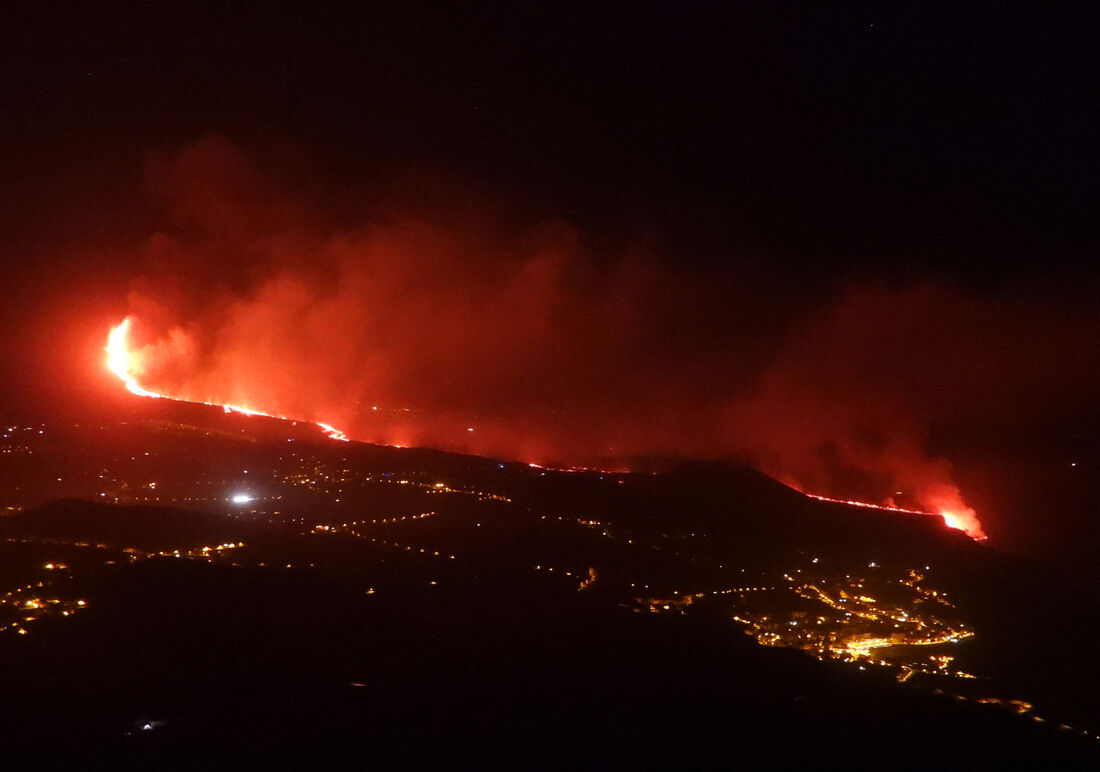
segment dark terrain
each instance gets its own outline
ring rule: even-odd
[[[1097,611],[1090,589],[972,541],[929,517],[896,515],[812,501],[749,469],[728,464],[688,464],[654,475],[555,472],[486,459],[327,441],[302,426],[156,405],[120,424],[9,429],[1,464],[9,514],[0,519],[0,591],[6,593],[0,639],[6,767],[342,767],[665,768],[702,767],[882,769],[1095,768],[1100,752],[1093,631]],[[818,584],[859,569],[869,586],[887,586],[898,572],[928,565],[931,586],[948,593],[974,635],[954,644],[892,648],[948,651],[975,679],[922,671],[900,684],[897,663],[814,655],[783,646],[760,646],[732,616],[768,613],[805,621],[806,602],[782,585],[787,572],[821,571]]]

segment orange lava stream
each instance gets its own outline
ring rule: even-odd
[[[141,386],[132,374],[135,356],[129,349],[127,338],[132,317],[128,317],[110,331],[106,347],[107,357],[106,366],[123,381],[129,391],[138,396],[167,399],[175,401],[221,407],[226,412],[254,416],[261,416],[293,421],[299,420],[235,405],[182,399],[151,391]],[[987,537],[976,522],[949,510],[933,513],[887,505],[839,499],[803,492],[807,497],[822,501],[866,508],[903,513],[941,517],[947,526],[963,531],[976,541],[985,541]],[[529,463],[530,468],[561,472],[597,472],[602,470],[573,466],[561,468]],[[350,441],[349,437],[342,431],[326,423],[312,422],[323,430],[330,438],[343,441]]]
[[[135,358],[129,349],[127,338],[132,317],[128,317],[110,331],[105,349],[108,355],[106,366],[123,381],[129,391],[138,396],[167,399],[175,401],[196,403],[192,400],[185,400],[151,391],[139,385],[132,373]],[[236,413],[252,416],[261,416],[286,420],[298,420],[286,416],[282,416],[234,405],[202,401],[198,403],[222,408],[226,413]],[[311,422],[323,430],[330,438],[343,441],[349,441],[348,436],[342,431],[328,424],[320,422]]]
[[[570,473],[587,472],[593,472],[609,474],[617,474],[617,472],[592,468],[575,466],[561,467],[548,466],[532,462],[527,464],[527,466],[534,469],[549,471]]]
[[[933,513],[880,504],[876,504],[851,500],[838,499],[809,493],[804,493],[807,497],[822,501],[860,507],[903,513],[941,517],[947,526],[955,529],[964,531],[969,536],[976,541],[985,541],[988,537],[979,529],[969,525],[965,519],[950,511],[944,510],[937,514]]]

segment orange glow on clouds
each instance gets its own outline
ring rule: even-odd
[[[105,349],[107,356],[106,366],[123,381],[129,391],[138,396],[169,399],[182,402],[195,402],[195,400],[185,400],[151,391],[141,386],[134,377],[134,371],[140,372],[140,356],[129,349],[128,336],[132,317],[126,317],[120,324],[111,329]],[[277,415],[237,405],[202,401],[201,404],[220,407],[227,413],[236,413],[252,416],[261,416],[287,420],[299,420],[286,416]],[[312,422],[323,430],[330,438],[345,441],[350,441],[344,432],[326,423],[320,422]]]
[[[906,490],[904,504],[982,534],[955,481],[950,460],[927,452],[933,428],[945,438],[969,432],[974,404],[984,405],[988,382],[1019,384],[1029,406],[1037,385],[1013,370],[1017,347],[990,354],[1010,369],[978,373],[957,355],[1002,339],[1005,309],[932,284],[899,290],[875,285],[821,286],[814,304],[795,303],[785,282],[777,288],[683,266],[656,241],[582,233],[566,221],[531,222],[474,191],[449,189],[386,203],[384,218],[328,218],[323,201],[312,201],[224,138],[210,137],[166,159],[152,182],[179,226],[151,235],[141,253],[151,269],[134,282],[128,297],[133,316],[112,334],[110,364],[131,392],[334,426],[363,442],[474,454],[562,470],[650,468],[652,460],[738,458],[802,491],[881,502],[889,491]]]

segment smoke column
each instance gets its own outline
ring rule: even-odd
[[[593,249],[578,230],[564,222],[509,223],[491,208],[463,205],[438,216],[425,207],[379,207],[360,218],[334,218],[306,196],[264,174],[233,144],[214,136],[152,166],[152,185],[167,214],[163,230],[148,238],[143,257],[149,268],[131,291],[133,375],[144,388],[186,400],[233,405],[338,426],[354,439],[406,446],[423,445],[532,462],[626,468],[640,455],[740,457],[801,490],[842,498],[860,498],[937,513],[950,511],[972,535],[982,530],[952,478],[951,462],[928,452],[934,439],[994,425],[1007,409],[1034,414],[1033,396],[1073,379],[1061,357],[1040,352],[1043,334],[1079,325],[1017,295],[983,297],[937,283],[842,282],[815,290],[739,277],[738,269],[707,272],[680,267],[644,234],[610,249]],[[1038,331],[1005,340],[1005,328]]]

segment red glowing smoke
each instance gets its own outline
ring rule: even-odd
[[[145,251],[151,268],[131,292],[133,361],[124,371],[145,390],[191,401],[242,406],[268,414],[336,425],[356,439],[403,446],[422,445],[541,463],[626,467],[640,455],[740,456],[801,490],[943,514],[949,524],[981,537],[981,526],[953,481],[951,463],[927,452],[935,431],[979,424],[1022,397],[986,399],[982,379],[1028,376],[1013,369],[1011,348],[997,337],[1005,309],[938,286],[826,288],[808,305],[796,301],[806,290],[739,280],[734,270],[716,277],[679,268],[646,238],[598,251],[567,223],[518,227],[466,202],[441,214],[413,206],[374,212],[365,226],[335,223],[268,179],[228,142],[211,138],[160,165],[153,177],[172,215],[165,230],[149,239]]]

